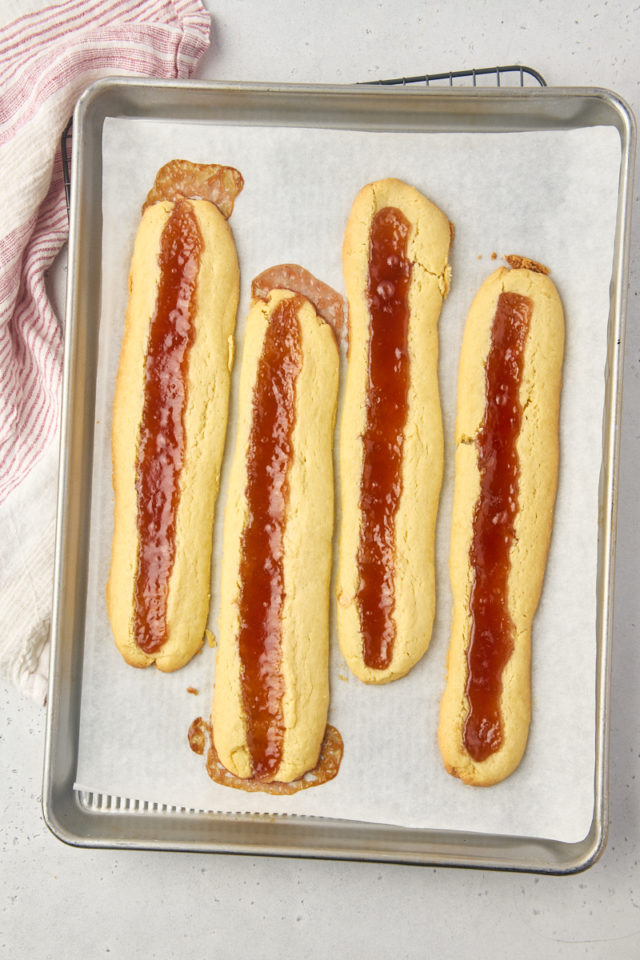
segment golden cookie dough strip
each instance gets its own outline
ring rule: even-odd
[[[350,668],[357,677],[368,683],[384,683],[405,675],[425,653],[430,641],[435,608],[434,538],[443,466],[443,438],[438,383],[438,318],[451,279],[448,258],[453,229],[444,213],[414,188],[393,178],[366,185],[356,197],[347,224],[343,248],[343,265],[349,309],[349,356],[339,444],[341,515],[337,587],[339,645]],[[396,439],[376,455],[373,441],[375,410],[388,410],[395,392],[404,406],[404,426],[395,425]],[[385,363],[377,403],[372,401],[372,359],[375,355]],[[396,480],[374,490],[370,481],[383,475],[393,454],[398,462]],[[395,497],[394,508],[372,523],[363,519],[371,504],[385,504]],[[370,543],[378,543],[384,530],[385,557],[367,558]],[[387,336],[375,354],[375,337]],[[397,250],[393,236],[394,229],[402,238]],[[402,283],[408,288],[403,300]]]
[[[160,200],[146,204],[136,239],[129,273],[129,298],[114,400],[112,444],[114,502],[114,530],[110,571],[107,587],[107,604],[116,646],[130,666],[145,667],[153,663],[162,671],[174,671],[189,661],[202,645],[208,615],[213,518],[225,437],[239,279],[236,249],[226,218],[208,199],[185,199],[179,195],[177,200]],[[191,256],[178,298],[192,297],[176,328],[175,362],[181,357],[182,371],[177,378],[182,397],[170,414],[161,412],[167,397],[163,377],[172,378],[167,368],[154,384],[148,381],[147,366],[152,322],[160,310],[158,302],[160,286],[167,292],[177,280],[162,278],[161,258],[175,270],[181,255]],[[150,414],[146,446],[142,442],[144,406],[156,399],[159,427],[151,443],[154,415]],[[141,486],[139,459],[147,449],[150,466],[145,487]],[[145,508],[156,502],[158,488],[164,499],[164,515],[155,508],[141,521]],[[163,461],[169,474],[161,475],[153,494],[153,472]],[[138,531],[144,521],[146,547],[142,548]],[[180,250],[178,233],[189,234]],[[156,353],[156,372],[162,365],[162,356]],[[148,532],[155,523],[158,531],[154,538]],[[167,559],[167,549],[173,549],[173,558]],[[173,515],[168,502],[173,497]]]
[[[459,366],[454,495],[450,556],[450,574],[454,601],[446,687],[440,708],[439,743],[447,771],[472,785],[491,785],[507,777],[519,764],[526,746],[531,712],[530,671],[531,630],[542,587],[552,527],[558,465],[558,423],[564,341],[564,317],[559,295],[545,268],[521,257],[506,258],[515,269],[499,268],[483,284],[472,303],[464,333]],[[484,444],[495,452],[493,462],[480,451]],[[480,604],[481,594],[486,593],[494,586],[490,600]],[[513,399],[499,404],[510,388]],[[499,413],[496,401],[510,416]],[[508,354],[503,336],[510,340]],[[490,386],[493,377],[500,390]]]
[[[336,413],[339,358],[335,333],[303,295],[276,288],[253,302],[247,318],[240,377],[238,424],[225,513],[219,630],[212,718],[213,741],[220,761],[237,777],[269,781],[294,781],[316,765],[325,731],[329,699],[328,656],[330,571],[333,522],[333,433]],[[275,406],[278,412],[271,426],[265,411]]]

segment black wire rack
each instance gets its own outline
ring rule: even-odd
[[[397,86],[421,85],[427,88],[447,86],[451,87],[458,86],[496,86],[500,88],[504,86],[546,86],[546,80],[536,69],[523,65],[513,64],[493,67],[474,68],[408,77],[404,77],[364,82],[368,85]],[[67,212],[70,208],[71,169],[70,152],[72,133],[72,120],[70,120],[64,130],[61,139],[61,150]]]
[[[422,85],[426,87],[439,86],[456,86],[461,85],[475,87],[479,85],[478,80],[485,85],[501,87],[505,86],[546,86],[546,80],[538,71],[530,67],[522,65],[506,65],[502,66],[466,69],[409,77],[404,77],[367,82],[376,85]],[[483,83],[485,78],[489,79],[489,83]]]

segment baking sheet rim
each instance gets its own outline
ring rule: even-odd
[[[584,869],[597,859],[606,842],[608,693],[610,674],[609,642],[611,631],[616,488],[619,453],[618,424],[621,393],[621,370],[628,261],[629,185],[635,139],[635,121],[625,104],[615,94],[596,88],[431,89],[418,92],[446,104],[452,94],[460,101],[471,95],[473,102],[502,103],[508,98],[564,103],[569,100],[607,103],[613,113],[608,123],[617,127],[623,142],[611,305],[607,394],[608,416],[605,423],[601,485],[601,549],[599,561],[596,749],[594,811],[591,831],[582,843],[570,844],[538,838],[511,838],[485,834],[460,833],[460,855],[443,859],[437,855],[437,843],[447,831],[365,824],[367,830],[418,834],[427,846],[410,857],[406,853],[356,850],[346,846],[332,851],[307,846],[236,844],[227,849],[222,841],[184,841],[187,849],[331,857],[467,865],[561,873]],[[127,91],[129,109],[137,91],[142,100],[139,116],[145,116],[144,97],[161,89],[182,99],[192,91],[227,96],[271,97],[274,93],[299,99],[310,93],[382,100],[384,96],[415,98],[416,90],[386,88],[310,85],[230,84],[139,81],[122,79],[97,81],[82,97],[76,109],[75,126],[81,146],[73,154],[73,182],[69,261],[63,419],[52,642],[52,653],[43,798],[45,820],[56,835],[65,842],[93,846],[137,846],[164,849],[184,848],[175,837],[150,843],[123,832],[101,837],[67,828],[60,819],[61,797],[54,794],[56,746],[59,750],[61,677],[59,668],[61,651],[61,616],[64,611],[62,588],[68,556],[65,546],[69,532],[65,522],[68,513],[67,490],[70,468],[70,437],[74,424],[70,396],[74,381],[72,368],[77,360],[77,305],[80,246],[78,236],[82,190],[82,162],[90,147],[84,128],[96,122],[101,132],[105,97],[108,115],[122,115],[121,109],[109,114],[109,96]],[[522,844],[558,850],[569,848],[561,858],[549,857],[547,863],[501,856],[502,847]],[[84,818],[93,824],[107,816],[123,822],[123,813],[95,811],[79,796],[63,798]],[[309,823],[315,818],[299,818],[205,814],[206,821],[237,822],[271,821]],[[500,852],[479,861],[469,857],[469,843],[494,840]],[[180,103],[163,100],[165,119],[180,120]],[[358,829],[354,821],[319,821],[325,830],[335,823]],[[567,122],[568,129],[591,125],[582,118],[582,122]],[[180,816],[193,819],[195,814],[177,811]],[[166,821],[167,811],[156,815]],[[76,647],[82,644],[76,635]]]

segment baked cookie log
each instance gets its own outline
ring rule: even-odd
[[[239,387],[238,425],[225,514],[218,645],[212,716],[213,741],[220,760],[235,776],[266,781],[294,781],[316,766],[325,730],[329,700],[328,653],[331,552],[333,525],[333,437],[337,400],[339,353],[333,330],[303,295],[277,288],[253,303],[247,317]]]
[[[443,467],[443,438],[438,382],[438,319],[451,280],[448,256],[453,230],[445,214],[417,190],[399,180],[387,179],[367,185],[357,196],[348,219],[343,248],[343,265],[349,311],[349,352],[339,445],[341,513],[337,583],[337,615],[339,646],[352,672],[366,683],[384,683],[405,675],[425,653],[430,641],[435,609],[434,543],[436,519]]]
[[[112,444],[113,482],[115,499],[112,555],[107,590],[107,604],[116,646],[130,665],[143,668],[153,663],[162,671],[174,671],[189,661],[202,645],[208,614],[213,519],[226,428],[239,278],[237,255],[230,227],[215,205],[207,200],[158,201],[145,208],[135,242],[129,277],[129,300],[114,398]],[[168,298],[163,337],[171,339],[172,359],[163,362],[161,351],[155,350],[155,368],[150,360],[152,323],[162,315],[161,296]],[[139,461],[145,450],[148,463],[147,481],[142,485]],[[180,257],[188,262],[181,277],[182,289],[176,288]],[[142,427],[145,408],[150,419],[148,430]],[[171,295],[179,307],[171,314]]]
[[[551,535],[559,458],[558,424],[564,342],[564,317],[558,292],[543,268],[523,258],[509,258],[516,269],[500,268],[485,281],[471,305],[464,334],[459,367],[454,490],[450,554],[453,614],[447,665],[447,683],[441,705],[439,743],[447,771],[468,783],[487,786],[503,780],[519,765],[526,746],[531,712],[530,671],[531,627],[541,592]],[[505,420],[499,409],[510,411]]]

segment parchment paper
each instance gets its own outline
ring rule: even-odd
[[[395,133],[109,119],[104,126],[102,309],[100,329],[89,570],[77,788],[191,809],[301,814],[404,825],[540,837],[575,842],[587,835],[593,815],[594,769],[598,483],[601,466],[605,361],[620,149],[618,134],[610,128],[499,134]],[[440,385],[445,434],[445,471],[437,533],[437,615],[429,651],[408,677],[384,687],[364,686],[349,673],[332,634],[330,721],[341,731],[346,749],[337,779],[292,797],[271,797],[219,787],[208,779],[203,759],[189,751],[186,734],[193,718],[210,714],[216,651],[207,645],[186,668],[172,675],[128,668],[113,645],[104,599],[112,530],[110,439],[112,397],[126,305],[128,266],[142,203],[160,165],[174,157],[236,166],[246,183],[231,220],[242,268],[233,393],[221,490],[216,515],[210,629],[217,635],[219,561],[228,462],[233,448],[237,374],[251,279],[266,267],[282,261],[298,262],[342,292],[341,247],[345,221],[356,192],[368,181],[392,175],[409,181],[437,203],[455,224],[452,289],[440,319]],[[444,772],[436,739],[439,704],[444,685],[451,602],[447,563],[453,478],[452,464],[458,357],[466,314],[478,285],[510,253],[524,254],[549,266],[566,308],[567,334],[561,414],[561,464],[554,530],[543,594],[533,631],[533,718],[526,755],[518,771],[502,784],[486,789],[467,787]]]

